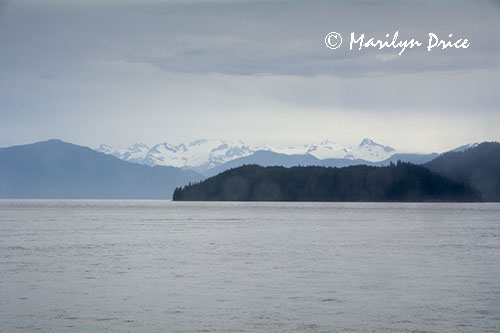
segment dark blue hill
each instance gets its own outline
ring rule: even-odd
[[[166,199],[170,198],[175,187],[187,184],[188,182],[200,180],[202,176],[192,171],[186,171],[172,167],[151,167],[127,162],[112,156],[97,152],[89,148],[63,142],[59,140],[48,141],[0,149],[0,198],[85,198],[108,199]]]
[[[500,201],[500,143],[496,142],[484,142],[474,147],[463,151],[454,151],[443,154],[425,165],[428,169],[460,182],[468,183],[481,192],[485,201]]]

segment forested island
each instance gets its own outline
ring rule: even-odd
[[[426,168],[408,163],[399,162],[386,167],[376,167],[363,165],[340,168],[310,166],[306,167],[263,167],[256,165],[248,165],[226,171],[202,182],[175,189],[172,200],[181,201],[331,201],[356,202],[473,202],[482,200],[481,193],[464,183],[446,178]]]

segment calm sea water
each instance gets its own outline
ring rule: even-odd
[[[240,203],[180,203],[164,201],[7,201],[0,201],[0,332],[368,332],[500,332],[500,204]]]

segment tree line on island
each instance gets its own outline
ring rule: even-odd
[[[399,162],[386,167],[376,167],[363,165],[340,168],[307,166],[287,168],[283,167],[263,167],[256,165],[248,165],[232,169],[198,183],[175,189],[172,200],[185,201],[371,201],[375,202],[398,201],[414,202],[421,201],[430,201],[441,202],[452,201],[469,202],[482,200],[481,193],[465,183],[452,180],[433,172],[426,168],[408,163]]]

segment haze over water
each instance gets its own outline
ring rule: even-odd
[[[96,332],[368,332],[499,332],[500,326],[500,204],[262,203],[213,203],[150,201],[42,201],[0,200],[0,332]]]

